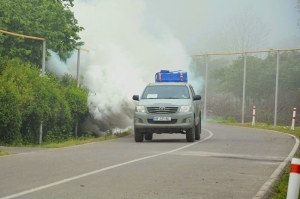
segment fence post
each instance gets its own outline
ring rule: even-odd
[[[295,126],[296,112],[296,108],[294,108],[293,111],[292,123],[291,130],[295,130]]]
[[[299,194],[300,182],[300,159],[296,158],[292,158],[290,170],[289,182],[288,184],[287,199],[298,199]]]
[[[254,105],[253,107],[253,113],[252,126],[256,125],[255,124],[256,111],[256,107]]]

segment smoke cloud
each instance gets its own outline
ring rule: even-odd
[[[110,124],[115,128],[126,128],[132,125],[132,119],[135,105],[132,99],[132,95],[136,94],[140,95],[144,87],[149,83],[154,82],[154,74],[162,69],[173,70],[183,70],[188,71],[191,60],[180,41],[172,35],[168,28],[160,25],[151,24],[151,31],[144,19],[144,14],[147,9],[146,4],[141,0],[109,0],[105,1],[93,0],[75,0],[75,5],[73,10],[80,26],[82,26],[86,29],[80,33],[81,38],[85,43],[84,48],[89,49],[89,52],[81,51],[80,68],[80,74],[83,78],[80,83],[86,86],[90,91],[88,98],[88,104],[91,117],[89,124],[93,124],[94,133],[108,130]],[[52,70],[60,76],[66,72],[76,77],[77,59],[77,52],[74,52],[72,56],[65,64],[60,61],[57,55],[52,54],[47,66],[48,70]],[[195,83],[196,90],[201,91],[203,84],[202,78],[190,80]],[[94,130],[96,125],[98,129]]]

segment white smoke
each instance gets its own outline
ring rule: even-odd
[[[51,58],[47,61],[46,66],[47,71],[49,71],[54,73],[59,77],[57,78],[61,78],[65,73],[69,73],[68,70],[68,68],[66,64],[62,62],[57,54],[50,50],[51,56]]]
[[[188,67],[190,63],[190,58],[180,41],[168,32],[166,28],[162,30],[157,30],[155,33],[147,31],[147,25],[144,21],[144,14],[147,10],[145,4],[142,0],[85,0],[75,0],[73,11],[80,25],[86,29],[80,33],[81,40],[85,42],[84,48],[89,49],[89,52],[81,51],[80,70],[80,74],[84,77],[82,83],[89,89],[91,93],[88,98],[89,111],[99,127],[101,131],[106,131],[111,123],[114,128],[125,128],[131,125],[135,105],[132,99],[132,95],[136,94],[140,95],[144,87],[149,83],[154,82],[154,74],[162,69],[173,70],[183,70],[188,71]],[[76,76],[77,58],[77,53],[74,53],[65,66],[61,63],[57,65],[58,56],[52,56],[49,62],[52,67],[47,67],[59,73],[64,71]],[[52,69],[58,66],[64,70]],[[198,87],[202,89],[202,85],[194,85]]]

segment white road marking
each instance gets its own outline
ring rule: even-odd
[[[208,137],[204,139],[173,150],[169,151],[154,155],[148,156],[130,161],[118,164],[104,168],[87,173],[76,176],[59,181],[45,185],[28,190],[14,194],[0,198],[1,199],[9,199],[21,196],[44,189],[48,188],[61,184],[75,180],[81,178],[85,177],[115,168],[133,163],[147,159],[148,159],[172,153],[194,145],[209,139],[213,136],[213,133],[211,131],[201,128],[204,130],[210,133]]]

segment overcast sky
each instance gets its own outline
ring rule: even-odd
[[[228,21],[234,17],[238,17],[239,10],[245,8],[249,8],[250,12],[254,15],[260,18],[263,23],[265,23],[270,32],[269,31],[268,43],[265,49],[280,47],[288,48],[293,46],[278,45],[282,40],[286,40],[291,37],[300,35],[300,30],[297,24],[297,19],[300,18],[300,15],[296,7],[297,5],[297,0],[144,0],[146,7],[145,17],[148,30],[150,31],[156,31],[158,25],[165,28],[169,28],[173,35],[181,40],[189,53],[194,54],[200,53],[200,51],[205,52],[210,49],[206,46],[208,37],[212,35],[218,34],[218,32]]]

